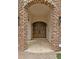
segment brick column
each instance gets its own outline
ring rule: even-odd
[[[18,46],[19,48],[18,47],[19,51],[19,59],[24,59],[24,51],[27,47],[27,45],[25,41],[27,38],[27,29],[28,17],[27,9],[24,8],[24,4],[23,0],[19,0],[19,8],[18,6],[19,11],[18,9],[19,13],[18,11],[19,16],[19,20],[17,21],[19,21],[18,32]]]
[[[60,30],[59,26],[59,22],[58,19],[59,21],[58,17],[59,19],[58,10],[55,8],[57,7],[54,7],[51,12],[51,21],[50,19],[52,27],[51,28],[52,32],[51,30],[52,33],[50,34],[52,35],[51,38],[52,39],[51,42],[51,46],[53,50],[57,51],[59,48],[59,40],[60,36],[60,32],[59,28]]]

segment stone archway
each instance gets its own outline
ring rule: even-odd
[[[46,38],[46,23],[42,22],[36,22],[32,24],[33,30],[32,29],[33,33],[32,34],[33,38]]]
[[[28,15],[28,8],[35,4],[39,4],[38,3],[47,5],[49,7],[52,9],[50,16],[50,23],[49,21],[50,24],[48,25],[52,25],[50,27],[50,32],[52,32],[48,35],[50,35],[50,39],[49,37],[51,45],[53,50],[57,50],[58,49],[58,45],[59,41],[58,43],[59,39],[59,31],[58,18],[59,14],[58,10],[56,6],[53,2],[54,1],[50,2],[46,1],[48,0],[29,0],[27,3],[23,4],[23,1],[21,1],[22,3],[20,7],[19,8],[20,13],[19,11],[20,20],[19,33],[19,39],[21,44],[19,45],[22,47],[19,47],[23,50],[27,48],[27,44],[26,41],[28,38],[28,31],[29,31],[28,27],[29,23],[28,25],[29,20]]]

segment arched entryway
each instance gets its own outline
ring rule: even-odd
[[[58,43],[59,36],[59,32],[58,19],[59,14],[58,10],[59,11],[57,7],[58,7],[54,1],[52,0],[28,0],[30,1],[26,0],[20,0],[21,2],[19,3],[21,3],[19,7],[20,8],[19,11],[20,20],[19,24],[20,22],[19,26],[20,24],[19,29],[19,36],[20,50],[22,50],[23,53],[20,54],[24,55],[19,58],[22,59],[37,59],[39,58],[40,59],[56,59],[55,56],[56,55],[52,52],[55,52],[52,50],[57,50],[58,48],[59,41]],[[38,40],[40,39],[36,40],[30,40],[34,37],[34,38],[37,37],[35,38],[39,37],[37,38],[43,37],[41,38],[45,38],[47,39]],[[34,23],[38,21],[42,21],[46,23]],[[35,25],[32,26],[33,22]],[[42,30],[43,31],[45,32],[43,34]],[[38,27],[39,29],[39,30],[37,29]],[[37,55],[39,57],[37,58]],[[35,33],[36,35],[33,34]],[[47,23],[47,27],[46,25]],[[31,36],[32,34],[33,36]],[[43,29],[42,28],[43,26]],[[37,35],[38,34],[40,35]],[[49,47],[50,46],[52,47]],[[42,58],[43,57],[45,58]]]
[[[46,38],[46,23],[42,22],[36,22],[32,24],[33,29],[32,30],[32,38]]]
[[[50,43],[52,47],[50,48],[54,49],[55,47],[55,50],[58,49],[58,45],[59,33],[58,18],[59,14],[58,16],[58,9],[57,9],[55,4],[53,2],[51,3],[47,1],[43,0],[32,0],[34,1],[30,1],[23,7],[25,7],[24,11],[25,11],[24,19],[23,23],[24,21],[26,22],[22,25],[24,25],[24,31],[25,29],[24,33],[25,32],[24,34],[23,32],[25,40],[28,41],[32,41],[33,38],[33,41],[39,39],[37,40],[42,40],[42,37],[44,39],[45,37],[45,41],[46,40]],[[43,26],[43,29],[41,27],[40,23],[35,23],[36,22],[40,22],[38,21],[44,22],[48,25],[47,26]],[[33,24],[34,22],[35,24],[36,25],[32,26]],[[42,30],[43,31],[45,32],[43,34]]]

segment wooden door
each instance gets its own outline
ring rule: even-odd
[[[33,37],[34,38],[46,38],[46,24],[42,22],[36,22],[34,23],[33,24],[33,35],[32,33]]]

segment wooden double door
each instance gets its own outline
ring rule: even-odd
[[[37,22],[33,23],[33,33],[32,34],[33,38],[46,38],[46,23],[42,22]]]

